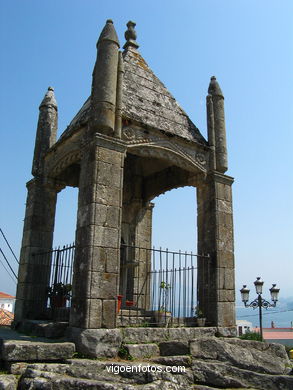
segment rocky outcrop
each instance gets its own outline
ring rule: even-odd
[[[192,371],[194,375],[194,379],[195,383],[200,383],[223,388],[251,388],[261,390],[288,390],[293,389],[293,376],[283,375],[274,375],[262,374],[249,370],[243,370],[229,364],[214,362],[210,362],[198,360],[193,360]]]
[[[189,356],[167,357],[156,358],[151,362],[140,361],[130,362],[115,362],[80,359],[74,359],[64,364],[32,364],[28,365],[18,384],[20,390],[48,389],[77,390],[89,389],[102,390],[135,390],[168,389],[177,390],[196,389],[200,390],[211,389],[230,389],[289,390],[293,388],[293,376],[285,375],[270,375],[242,369],[223,362],[197,360]],[[172,367],[179,366],[185,366],[184,371],[172,372]]]
[[[269,343],[263,343],[255,341],[232,339],[224,339],[214,338],[202,338],[190,341],[190,352],[193,357],[197,359],[220,361],[241,368],[255,372],[273,374],[286,374],[290,371],[289,366],[290,362],[284,347],[282,345]]]
[[[40,365],[42,364],[29,365],[19,381],[19,388],[22,390],[48,389],[53,390],[89,389],[102,390],[135,390],[168,389],[173,390],[190,388],[193,384],[193,376],[191,371],[176,375],[167,371],[164,367],[160,366],[161,370],[154,371],[149,370],[150,364],[146,362],[132,363],[134,362],[122,362],[112,363],[103,361],[81,361],[73,360],[67,365]],[[115,373],[118,366],[120,370],[119,374]],[[158,365],[153,364],[152,367],[158,367]],[[140,365],[140,371],[137,370]]]

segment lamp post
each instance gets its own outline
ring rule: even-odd
[[[242,300],[246,308],[247,307],[251,307],[254,309],[259,308],[259,318],[260,330],[261,340],[263,340],[262,317],[262,308],[275,307],[278,300],[278,296],[280,289],[276,288],[276,284],[273,284],[271,288],[269,289],[273,303],[271,303],[266,300],[262,298],[262,291],[264,282],[263,281],[260,277],[257,277],[256,281],[254,283],[257,295],[256,299],[249,303],[248,304],[249,298],[249,293],[250,291],[245,284],[243,287],[240,291]]]

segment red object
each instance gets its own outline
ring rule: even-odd
[[[62,296],[57,296],[59,295],[51,297],[51,306],[55,308],[59,308],[66,307],[66,299],[67,301],[66,297]]]
[[[126,306],[133,306],[134,305],[134,301],[126,300]]]
[[[117,295],[118,301],[117,308],[117,312],[118,314],[121,308],[122,301],[123,295]]]

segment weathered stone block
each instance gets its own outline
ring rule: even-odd
[[[270,344],[252,341],[235,339],[202,338],[196,340],[190,341],[190,352],[192,356],[198,359],[208,359],[222,361],[243,369],[250,370],[262,373],[277,374],[285,374],[289,372],[285,365],[289,363],[285,348],[275,347],[275,344]]]
[[[22,375],[25,371],[27,367],[30,363],[26,362],[18,362],[16,363],[10,363],[8,364],[9,370],[10,373],[14,375]]]
[[[221,337],[237,337],[237,328],[236,326],[233,326],[229,327],[217,327],[217,329],[216,336]]]
[[[122,341],[121,329],[85,329],[71,328],[69,331],[69,335],[70,339],[74,341],[76,346],[76,350],[86,356],[93,357],[104,357],[109,358],[116,357],[120,346]]]
[[[217,319],[219,326],[226,327],[234,326],[235,324],[235,308],[234,303],[230,302],[218,302],[218,319]]]
[[[215,336],[217,328],[213,327],[198,328],[196,327],[181,327],[179,328],[168,328],[168,339],[171,340],[177,340],[186,341],[199,337],[204,337]]]
[[[89,184],[85,186],[79,186],[78,206],[78,207],[85,206],[85,205],[97,202],[96,197],[96,192],[95,190],[96,186],[92,184]]]
[[[106,216],[105,223],[104,221],[104,226],[119,228],[120,226],[120,207],[109,206],[110,207],[107,207]]]
[[[233,238],[230,239],[226,238],[226,240],[218,239],[217,238],[216,247],[218,251],[223,251],[225,250],[233,252],[234,251],[234,247]]]
[[[223,268],[218,268],[218,289],[226,290],[234,290],[235,286],[234,277],[234,271],[233,269]]]
[[[107,248],[106,267],[106,272],[118,273],[120,261],[120,253],[119,249],[109,248]]]
[[[114,165],[122,166],[124,158],[124,154],[118,151],[111,150],[100,147],[98,150],[98,158],[99,160],[104,162],[107,163],[116,164]]]
[[[118,206],[119,208],[121,205],[121,190],[111,186],[107,186],[102,184],[97,184],[96,189],[96,202],[106,205]]]
[[[96,210],[98,210],[96,203],[91,203],[78,207],[77,220],[77,228],[85,227],[91,225],[95,223],[95,214]]]
[[[109,273],[92,272],[91,275],[91,289],[90,287],[91,294],[91,298],[108,299],[116,299],[117,295],[117,284],[118,276],[117,274]]]
[[[88,322],[88,328],[93,329],[100,328],[102,325],[102,300],[100,299],[90,299],[89,302]]]
[[[262,390],[291,389],[293,385],[293,377],[284,375],[273,375],[263,374],[248,370],[240,369],[229,364],[203,361],[197,360],[193,360],[192,370],[194,375],[194,381],[214,387],[217,386],[221,388],[250,388]]]
[[[44,328],[44,336],[47,338],[59,338],[64,336],[67,328],[68,328],[68,322],[51,322],[53,323],[48,323]]]
[[[96,226],[93,235],[93,245],[96,246],[100,246],[110,248],[118,248],[120,244],[120,239],[119,230],[115,228],[106,227],[102,226]]]
[[[226,213],[231,214],[232,214],[232,206],[231,202],[224,200],[217,200],[216,203],[216,207],[217,211]]]
[[[62,360],[66,359],[71,358],[75,351],[75,347],[73,343],[52,343],[36,342],[17,340],[1,340],[1,355],[3,360],[8,361],[41,361],[46,360],[50,361],[57,360]]]
[[[92,275],[92,271],[88,270],[88,268],[83,268],[80,264],[76,264],[74,267],[74,271],[73,290],[73,296],[77,298],[90,298],[91,296],[91,287]],[[76,254],[78,257],[78,250]]]
[[[98,167],[97,178],[97,182],[102,185],[110,186],[115,187],[120,190],[122,181],[122,174],[123,172],[121,167],[113,164],[114,163],[107,163],[100,161],[99,160]]]
[[[23,232],[23,233],[22,245],[25,246],[29,247],[30,246],[37,247],[42,250],[45,248],[50,248],[52,243],[53,233],[49,231],[45,231],[33,230],[30,229]]]
[[[96,317],[91,317],[96,319],[97,325],[100,318],[99,313],[101,313],[102,308],[101,304],[98,299],[93,299],[93,300],[81,297],[77,297],[73,296],[71,308],[70,313],[70,326],[73,326],[81,328],[89,328],[90,309],[92,304],[92,310],[94,306],[94,313],[98,313]],[[101,322],[100,324],[93,327],[97,327],[101,326]]]
[[[234,264],[235,266],[234,259],[234,255],[232,251],[227,251],[225,248],[225,250],[217,252],[217,264],[219,268],[225,268],[234,269]]]
[[[191,356],[188,356],[180,355],[178,356],[163,356],[152,358],[151,360],[156,363],[161,365],[174,366],[179,366],[190,367],[192,363],[192,359]]]
[[[115,328],[116,326],[116,316],[117,312],[116,305],[116,300],[117,292],[116,294],[112,300],[106,300],[108,299],[103,300],[103,312],[102,323],[102,327],[111,328]],[[112,285],[112,289],[117,290],[117,289],[116,284]]]
[[[119,234],[119,230],[114,228],[107,227],[94,225],[80,227],[77,229],[76,240],[76,245],[81,247],[96,246],[108,247],[117,249],[119,246],[119,241],[120,239]]]
[[[154,343],[159,342],[163,340],[168,340],[168,332],[165,331],[168,329],[160,328],[123,328],[122,331],[123,337],[123,341],[126,343]]]
[[[216,183],[215,186],[215,192],[217,199],[225,200],[225,184],[221,183]]]
[[[233,290],[217,290],[218,294],[218,301],[221,302],[233,302],[234,304],[235,298],[235,291]]]
[[[125,349],[126,347],[130,355],[134,358],[148,358],[154,356],[156,356],[160,354],[160,352],[159,348],[157,344],[125,344]]]
[[[186,341],[165,341],[159,343],[160,355],[163,356],[183,355],[187,355],[190,353],[189,348],[188,342]]]
[[[17,390],[17,384],[18,380],[16,376],[12,375],[2,375],[4,374],[0,375],[0,390]]]

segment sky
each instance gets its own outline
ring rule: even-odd
[[[259,275],[265,280],[265,293],[269,299],[268,288],[276,282],[283,297],[293,296],[292,278],[293,272],[293,211],[292,207],[293,127],[292,113],[293,69],[293,1],[253,0],[155,0],[141,1],[51,0],[46,2],[37,0],[1,0],[0,5],[0,37],[1,53],[0,70],[1,158],[0,226],[18,257],[20,249],[26,198],[26,182],[31,179],[31,167],[39,105],[48,87],[54,85],[59,113],[59,136],[90,94],[92,72],[96,56],[96,42],[107,19],[112,18],[122,47],[127,21],[135,20],[140,52],[154,72],[166,86],[199,129],[206,137],[206,114],[205,101],[210,77],[215,74],[224,94],[229,165],[227,174],[234,177],[233,192],[236,275],[236,293],[239,301],[239,290],[245,283],[253,290],[253,282]],[[155,199],[153,226],[153,241],[156,246],[196,251],[196,197],[194,188],[187,187],[169,192]],[[74,241],[77,189],[67,189],[59,193],[54,244],[61,245]],[[0,291],[15,293],[15,285],[0,263]],[[1,236],[0,245],[16,271],[17,266]]]

